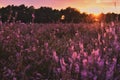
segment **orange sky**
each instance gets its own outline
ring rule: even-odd
[[[94,13],[97,14],[102,12],[106,13],[109,12],[113,12],[120,13],[120,0],[4,0],[0,0],[0,7],[14,4],[15,5],[19,5],[24,4],[28,6],[32,5],[36,8],[38,8],[42,6],[46,6],[51,7],[56,9],[60,9],[68,7],[71,7],[76,8],[82,12]],[[115,9],[115,4],[114,2],[116,1],[116,7]]]

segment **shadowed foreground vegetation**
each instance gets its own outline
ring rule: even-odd
[[[77,24],[33,24],[15,23],[7,24],[9,23],[0,25],[0,79],[3,80],[46,80],[44,79],[53,80],[73,80],[71,79],[78,80],[119,80],[120,78],[120,24],[108,24],[100,25],[99,23],[91,24],[83,24],[85,23]]]

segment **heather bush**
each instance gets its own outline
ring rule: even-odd
[[[109,24],[102,24],[98,23],[90,24],[85,23],[73,24],[51,24],[38,24],[32,23],[34,24],[14,23],[4,23],[0,25],[0,79],[3,80],[61,80],[114,80],[119,80],[120,78],[120,46],[120,33],[119,35],[120,28],[120,24],[116,23],[117,24],[113,25],[115,23]]]

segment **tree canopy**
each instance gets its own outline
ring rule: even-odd
[[[58,9],[53,9],[50,7],[41,7],[37,9],[34,8],[34,6],[29,6],[31,7],[26,6],[23,4],[18,6],[10,5],[6,6],[8,7],[4,7],[0,8],[0,20],[2,20],[2,22],[6,22],[6,21],[10,22],[15,21],[19,21],[23,22],[28,23],[32,22],[33,19],[35,23],[54,23],[52,22],[56,23],[57,22],[69,23],[73,22],[72,23],[89,22],[87,23],[95,22],[95,18],[97,18],[92,14],[82,13],[76,9],[75,8],[67,7],[66,9],[56,10]],[[100,17],[96,17],[100,20],[98,21],[103,21],[107,22],[116,21],[114,20],[120,21],[120,14],[111,13],[107,13],[107,14],[102,13],[98,16]],[[63,17],[64,15],[64,19],[61,19],[61,17]],[[33,18],[34,15],[34,20]]]

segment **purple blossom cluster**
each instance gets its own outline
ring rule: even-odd
[[[112,22],[111,24],[99,23],[89,24],[85,23],[75,24],[26,24],[19,22],[17,23],[6,23],[0,24],[0,79],[3,80],[120,80],[120,24]]]

